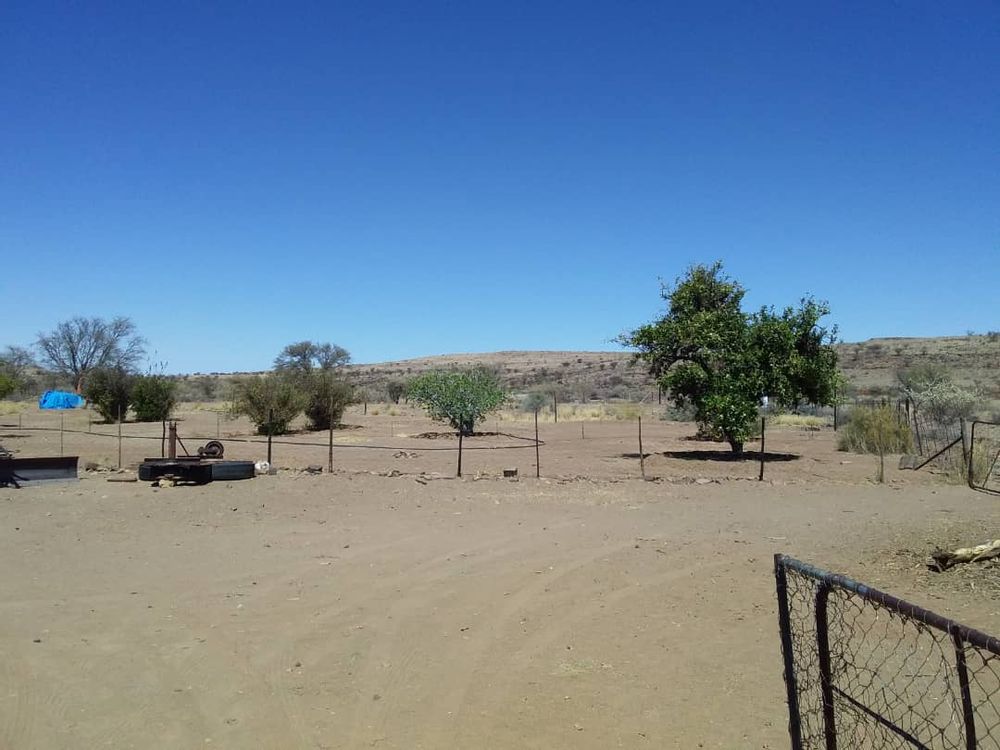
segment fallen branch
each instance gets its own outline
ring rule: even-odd
[[[932,571],[942,572],[956,565],[965,563],[978,562],[1000,557],[1000,538],[993,541],[970,548],[960,548],[953,551],[939,550],[932,553],[928,566]]]

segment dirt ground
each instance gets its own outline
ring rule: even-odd
[[[935,575],[924,572],[923,557],[938,544],[971,544],[1000,536],[1000,505],[994,497],[939,483],[934,476],[889,470],[889,485],[875,486],[872,458],[837,453],[831,431],[775,430],[767,436],[767,452],[790,454],[766,465],[767,481],[756,482],[757,463],[705,460],[690,451],[718,451],[721,446],[684,440],[691,425],[643,421],[648,481],[640,480],[634,423],[603,422],[542,425],[542,479],[534,479],[534,448],[467,451],[465,478],[453,479],[455,457],[450,438],[416,438],[422,432],[442,429],[413,415],[350,415],[355,428],[337,433],[336,473],[310,476],[293,468],[326,461],[326,448],[275,446],[275,464],[292,468],[248,481],[173,488],[107,481],[112,472],[81,472],[81,482],[0,490],[0,748],[615,748],[780,748],[788,745],[771,558],[779,550],[850,575],[987,631],[1000,632],[1000,595],[994,566]],[[18,430],[7,414],[0,442],[24,455],[58,452],[59,434]],[[114,438],[63,434],[63,450],[95,463],[116,462]],[[185,414],[181,435],[214,437],[214,414]],[[123,442],[126,464],[159,450],[159,440]],[[227,456],[261,458],[262,445],[227,441]],[[512,444],[503,434],[471,438],[472,447]],[[126,425],[129,433],[159,436],[159,426]],[[529,425],[501,423],[498,431],[528,435]],[[507,466],[519,468],[519,482],[496,477]],[[246,433],[239,424],[219,423],[220,433]],[[52,415],[28,414],[21,424],[34,424]],[[348,449],[347,445],[384,445],[387,449]]]

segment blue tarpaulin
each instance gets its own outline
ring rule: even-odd
[[[48,390],[39,399],[39,409],[66,409],[75,408],[85,405],[85,400],[76,393]]]

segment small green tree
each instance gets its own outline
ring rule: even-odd
[[[327,430],[331,425],[336,426],[340,424],[346,407],[353,401],[353,390],[351,386],[331,372],[325,371],[315,372],[311,377],[308,392],[308,399],[305,409],[305,413],[311,430]]]
[[[94,406],[105,421],[109,423],[124,420],[132,401],[132,395],[136,377],[123,367],[103,367],[88,371],[82,394],[87,401]]]
[[[5,351],[0,357],[0,376],[6,377],[13,385],[11,392],[21,392],[22,394],[31,390],[35,387],[35,381],[31,373],[37,367],[34,358],[30,350],[24,347],[11,345],[6,347]]]
[[[0,399],[5,398],[15,391],[17,384],[13,378],[4,372],[0,372]]]
[[[819,321],[829,312],[826,304],[808,298],[779,312],[765,307],[754,313],[745,313],[741,307],[745,289],[737,282],[724,275],[720,261],[710,266],[695,265],[670,289],[664,288],[660,294],[668,303],[668,311],[662,318],[619,337],[619,342],[635,348],[679,409],[692,405],[701,432],[726,439],[735,454],[741,453],[746,440],[752,435],[760,403],[765,395],[779,406],[796,406],[802,402],[829,405],[835,399],[837,356],[833,347],[835,333],[819,326]]]
[[[176,403],[176,396],[177,386],[176,382],[162,375],[151,375],[137,376],[132,391],[131,400],[136,422],[154,422],[168,419]]]
[[[434,371],[422,374],[411,381],[408,392],[411,399],[422,405],[433,419],[447,422],[463,436],[473,435],[475,423],[500,407],[507,400],[507,394],[494,374],[482,368],[469,371]]]
[[[258,434],[269,434],[278,435],[288,433],[291,422],[303,411],[308,398],[292,379],[274,373],[265,375],[240,378],[234,382],[230,413],[236,416],[247,416],[256,427]]]

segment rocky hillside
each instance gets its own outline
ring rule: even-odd
[[[479,354],[453,354],[374,364],[353,365],[349,368],[351,380],[377,394],[390,379],[405,379],[428,370],[481,366],[494,368],[512,390],[524,391],[543,386],[557,386],[566,398],[615,397],[635,399],[655,397],[656,388],[642,363],[635,363],[629,352],[514,351]],[[882,338],[838,345],[841,368],[858,393],[876,395],[890,392],[895,386],[897,372],[920,362],[940,363],[952,371],[959,382],[976,387],[989,396],[1000,397],[1000,334],[953,337],[923,338]]]

